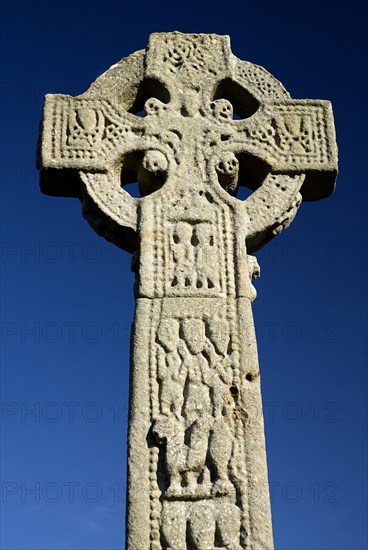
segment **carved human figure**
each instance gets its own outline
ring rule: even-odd
[[[157,339],[163,349],[159,350],[158,361],[158,376],[160,392],[160,402],[161,414],[154,424],[153,430],[158,438],[165,446],[165,456],[167,472],[169,477],[169,483],[168,494],[181,492],[181,474],[185,471],[187,459],[184,443],[184,424],[182,416],[183,396],[183,387],[186,375],[179,352],[180,343],[179,328],[179,321],[173,318],[161,319],[157,334]]]
[[[238,390],[236,376],[237,354],[231,347],[230,341],[223,338],[223,333],[220,332],[220,326],[216,331],[216,324],[213,324],[211,334],[213,341],[217,342],[217,346],[222,349],[227,348],[227,353],[218,359],[214,367],[215,373],[212,394],[214,419],[209,442],[208,454],[210,463],[216,479],[213,489],[213,494],[224,494],[235,491],[233,485],[229,479],[229,463],[232,455],[235,435],[234,424],[234,411],[236,406],[237,394]],[[227,330],[222,326],[222,331]]]
[[[228,469],[233,447],[234,434],[233,429],[233,416],[234,405],[228,385],[224,384],[219,378],[213,388],[214,416],[208,446],[208,455],[209,463],[214,474],[215,482],[211,492],[214,494],[226,494],[234,491],[233,485],[229,479],[229,471]]]
[[[200,354],[192,357],[187,364],[188,370],[188,374],[186,386],[186,393],[183,410],[183,414],[186,428],[185,437],[186,443],[188,447],[186,479],[189,492],[195,492],[197,489],[197,483],[200,476],[204,474],[210,429],[212,424],[212,406],[209,393],[210,389],[204,382],[203,372],[208,366],[205,358]]]
[[[207,223],[200,223],[195,226],[196,251],[197,288],[212,289],[219,289],[219,283],[218,270],[219,264],[218,243],[215,243],[214,234],[214,227]]]
[[[208,340],[215,350],[217,358],[219,355],[223,357],[227,354],[229,345],[230,337],[229,322],[224,320],[210,319],[206,324],[206,331],[208,334]]]
[[[194,270],[194,251],[191,243],[192,233],[192,226],[185,222],[178,222],[175,226],[171,245],[174,263],[174,276],[172,282],[172,286],[177,286],[180,288],[191,286],[193,280]]]
[[[182,359],[179,353],[179,344],[180,340],[179,331],[179,322],[175,319],[171,318],[169,319],[162,319],[159,326],[157,334],[157,338],[163,349],[163,353],[160,348],[158,355],[158,376],[160,391],[160,403],[161,413],[165,415],[172,413],[179,419],[181,415],[181,410],[183,403],[183,385],[186,375],[182,366]]]
[[[187,346],[188,352],[184,360],[187,372],[183,410],[183,416],[185,420],[186,432],[185,440],[188,448],[186,480],[189,492],[194,492],[198,489],[197,484],[200,477],[204,475],[210,429],[212,422],[212,405],[210,395],[210,380],[211,374],[207,360],[202,353],[205,348],[205,327],[202,319],[184,319],[182,323],[183,338]]]

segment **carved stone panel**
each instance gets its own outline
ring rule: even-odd
[[[129,529],[131,541],[139,540],[142,548],[191,550],[213,548],[272,548],[272,535],[267,484],[267,475],[257,357],[250,301],[245,298],[229,301],[224,298],[167,298],[150,300],[138,298],[139,325],[134,338],[134,357],[131,433],[141,432],[148,445],[140,449],[140,461],[149,464],[149,473],[144,491],[142,479],[129,487],[130,520]],[[149,523],[149,531],[137,530],[135,521],[137,508],[141,512],[145,490],[150,496],[146,519]],[[142,402],[142,395],[139,390],[144,372],[150,389],[149,404]],[[147,348],[150,356],[148,374],[140,362],[143,348]],[[141,333],[142,323],[151,327],[149,340]],[[146,417],[142,425],[142,415]]]

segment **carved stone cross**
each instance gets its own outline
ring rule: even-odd
[[[103,74],[81,96],[51,95],[46,96],[40,140],[39,161],[42,191],[51,195],[80,197],[84,215],[96,231],[118,246],[133,253],[133,266],[136,276],[136,308],[132,340],[128,472],[127,549],[132,550],[270,550],[273,546],[258,363],[251,304],[256,294],[250,280],[259,276],[259,266],[252,254],[290,224],[302,200],[318,200],[332,193],[338,164],[331,104],[320,100],[292,100],[281,84],[262,68],[233,56],[228,36],[172,33],[151,34],[148,47],[120,61]],[[123,186],[137,180],[142,198],[131,197]],[[254,191],[245,201],[236,198],[239,185]]]

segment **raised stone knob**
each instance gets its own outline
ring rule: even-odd
[[[216,170],[219,178],[219,182],[221,186],[225,189],[232,195],[235,191],[237,186],[238,178],[239,166],[239,162],[235,155],[232,152],[226,151],[219,158],[216,166]]]
[[[140,185],[140,189],[142,196],[148,195],[154,191],[157,191],[164,183],[164,177],[169,165],[167,158],[162,152],[155,150],[149,150],[144,155],[141,168],[138,171],[138,178]]]
[[[224,99],[214,100],[210,105],[211,111],[216,119],[223,122],[231,120],[233,116],[233,106],[228,100]]]

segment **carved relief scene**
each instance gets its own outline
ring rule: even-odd
[[[179,289],[202,289],[207,291],[212,289],[218,292],[220,287],[219,276],[219,262],[220,258],[219,247],[219,243],[215,241],[215,228],[210,224],[205,222],[192,224],[184,221],[180,221],[172,226],[171,237],[171,260],[170,265],[172,266],[171,281],[171,286]]]
[[[245,465],[243,453],[236,441],[242,441],[243,425],[244,420],[237,405],[239,377],[239,355],[233,340],[227,320],[193,317],[189,318],[161,318],[156,337],[158,399],[160,412],[154,420],[152,430],[160,448],[157,482],[161,492],[161,530],[162,548],[194,550],[218,548],[240,549],[240,524],[242,511],[240,482],[235,473],[240,464]]]

